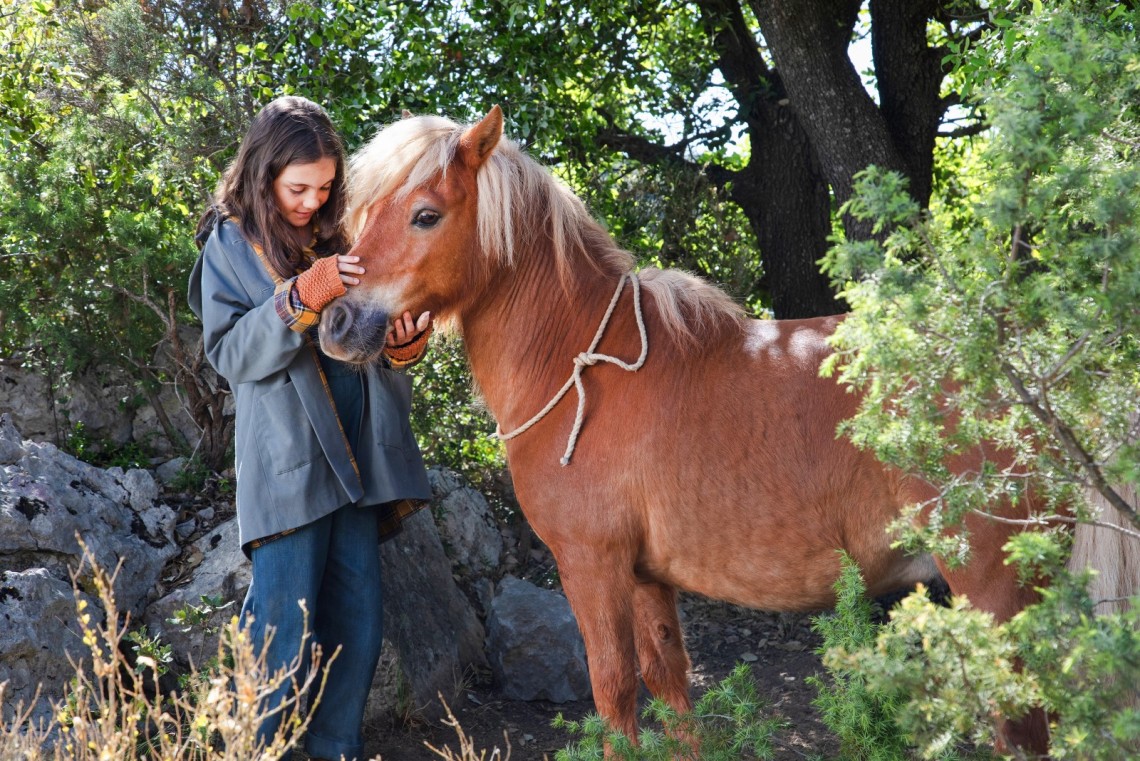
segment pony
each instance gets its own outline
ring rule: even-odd
[[[888,468],[835,433],[839,422],[855,413],[859,397],[817,372],[840,316],[781,321],[750,319],[723,291],[685,272],[650,268],[635,274],[633,256],[619,247],[574,194],[503,135],[503,115],[497,105],[479,122],[465,126],[437,116],[407,117],[384,128],[350,160],[346,221],[365,272],[357,286],[325,308],[318,332],[328,355],[352,362],[374,361],[382,352],[390,316],[431,311],[437,322],[461,334],[474,381],[500,429],[519,504],[531,526],[555,556],[563,587],[585,640],[595,707],[612,725],[636,739],[638,679],[680,713],[690,710],[689,665],[677,612],[678,589],[765,610],[806,611],[831,607],[843,549],[859,564],[872,596],[903,589],[942,573],[952,590],[1004,621],[1037,598],[1005,562],[1001,547],[1017,527],[975,516],[966,520],[974,542],[969,563],[953,569],[937,558],[909,556],[893,546],[885,528],[903,506],[934,497],[929,487]],[[1045,716],[1038,711],[1001,727],[999,742],[1045,753],[1048,744]],[[1027,500],[999,508],[1005,518],[1026,518],[1034,508]]]

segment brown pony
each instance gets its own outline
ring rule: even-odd
[[[675,598],[681,588],[748,607],[802,612],[830,607],[842,548],[858,562],[872,595],[906,588],[941,571],[954,591],[1004,621],[1034,599],[1034,591],[1019,584],[1000,549],[1016,527],[972,516],[973,551],[968,565],[952,569],[931,557],[913,557],[893,548],[885,528],[903,507],[934,496],[925,486],[885,467],[835,433],[838,422],[854,414],[859,398],[817,372],[839,317],[786,321],[749,320],[723,292],[681,271],[648,269],[630,278],[635,263],[590,216],[581,201],[502,135],[499,107],[469,128],[438,117],[407,118],[384,129],[352,159],[348,223],[366,271],[361,283],[328,307],[320,326],[321,345],[332,357],[369,362],[382,350],[388,316],[429,311],[462,334],[473,375],[489,409],[508,438],[506,450],[519,501],[530,524],[555,555],[563,585],[585,639],[596,709],[617,727],[635,738],[638,673],[652,693],[682,712],[691,708],[686,656]],[[1048,745],[1044,716],[1038,712],[1003,728],[1003,740],[1043,754]],[[1026,517],[1030,504],[1004,507],[1006,517]]]

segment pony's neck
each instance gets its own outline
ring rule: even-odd
[[[462,317],[463,335],[473,376],[489,408],[503,431],[514,430],[540,411],[572,374],[574,357],[587,350],[622,274],[611,265],[595,268],[579,254],[572,257],[571,273],[565,280],[559,277],[551,250],[516,251],[519,264],[501,272],[478,299],[478,305]]]

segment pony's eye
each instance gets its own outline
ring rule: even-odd
[[[417,212],[413,219],[413,224],[418,227],[429,228],[437,224],[441,217],[439,213],[430,209],[424,209]]]

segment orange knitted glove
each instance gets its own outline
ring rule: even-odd
[[[426,347],[428,340],[434,329],[433,324],[429,323],[428,327],[406,343],[398,346],[386,345],[385,352],[391,365],[396,368],[407,367],[419,361],[426,353]]]
[[[296,278],[297,295],[305,306],[314,311],[319,311],[333,299],[346,293],[346,289],[340,278],[336,256],[329,256],[316,260],[311,267]]]

